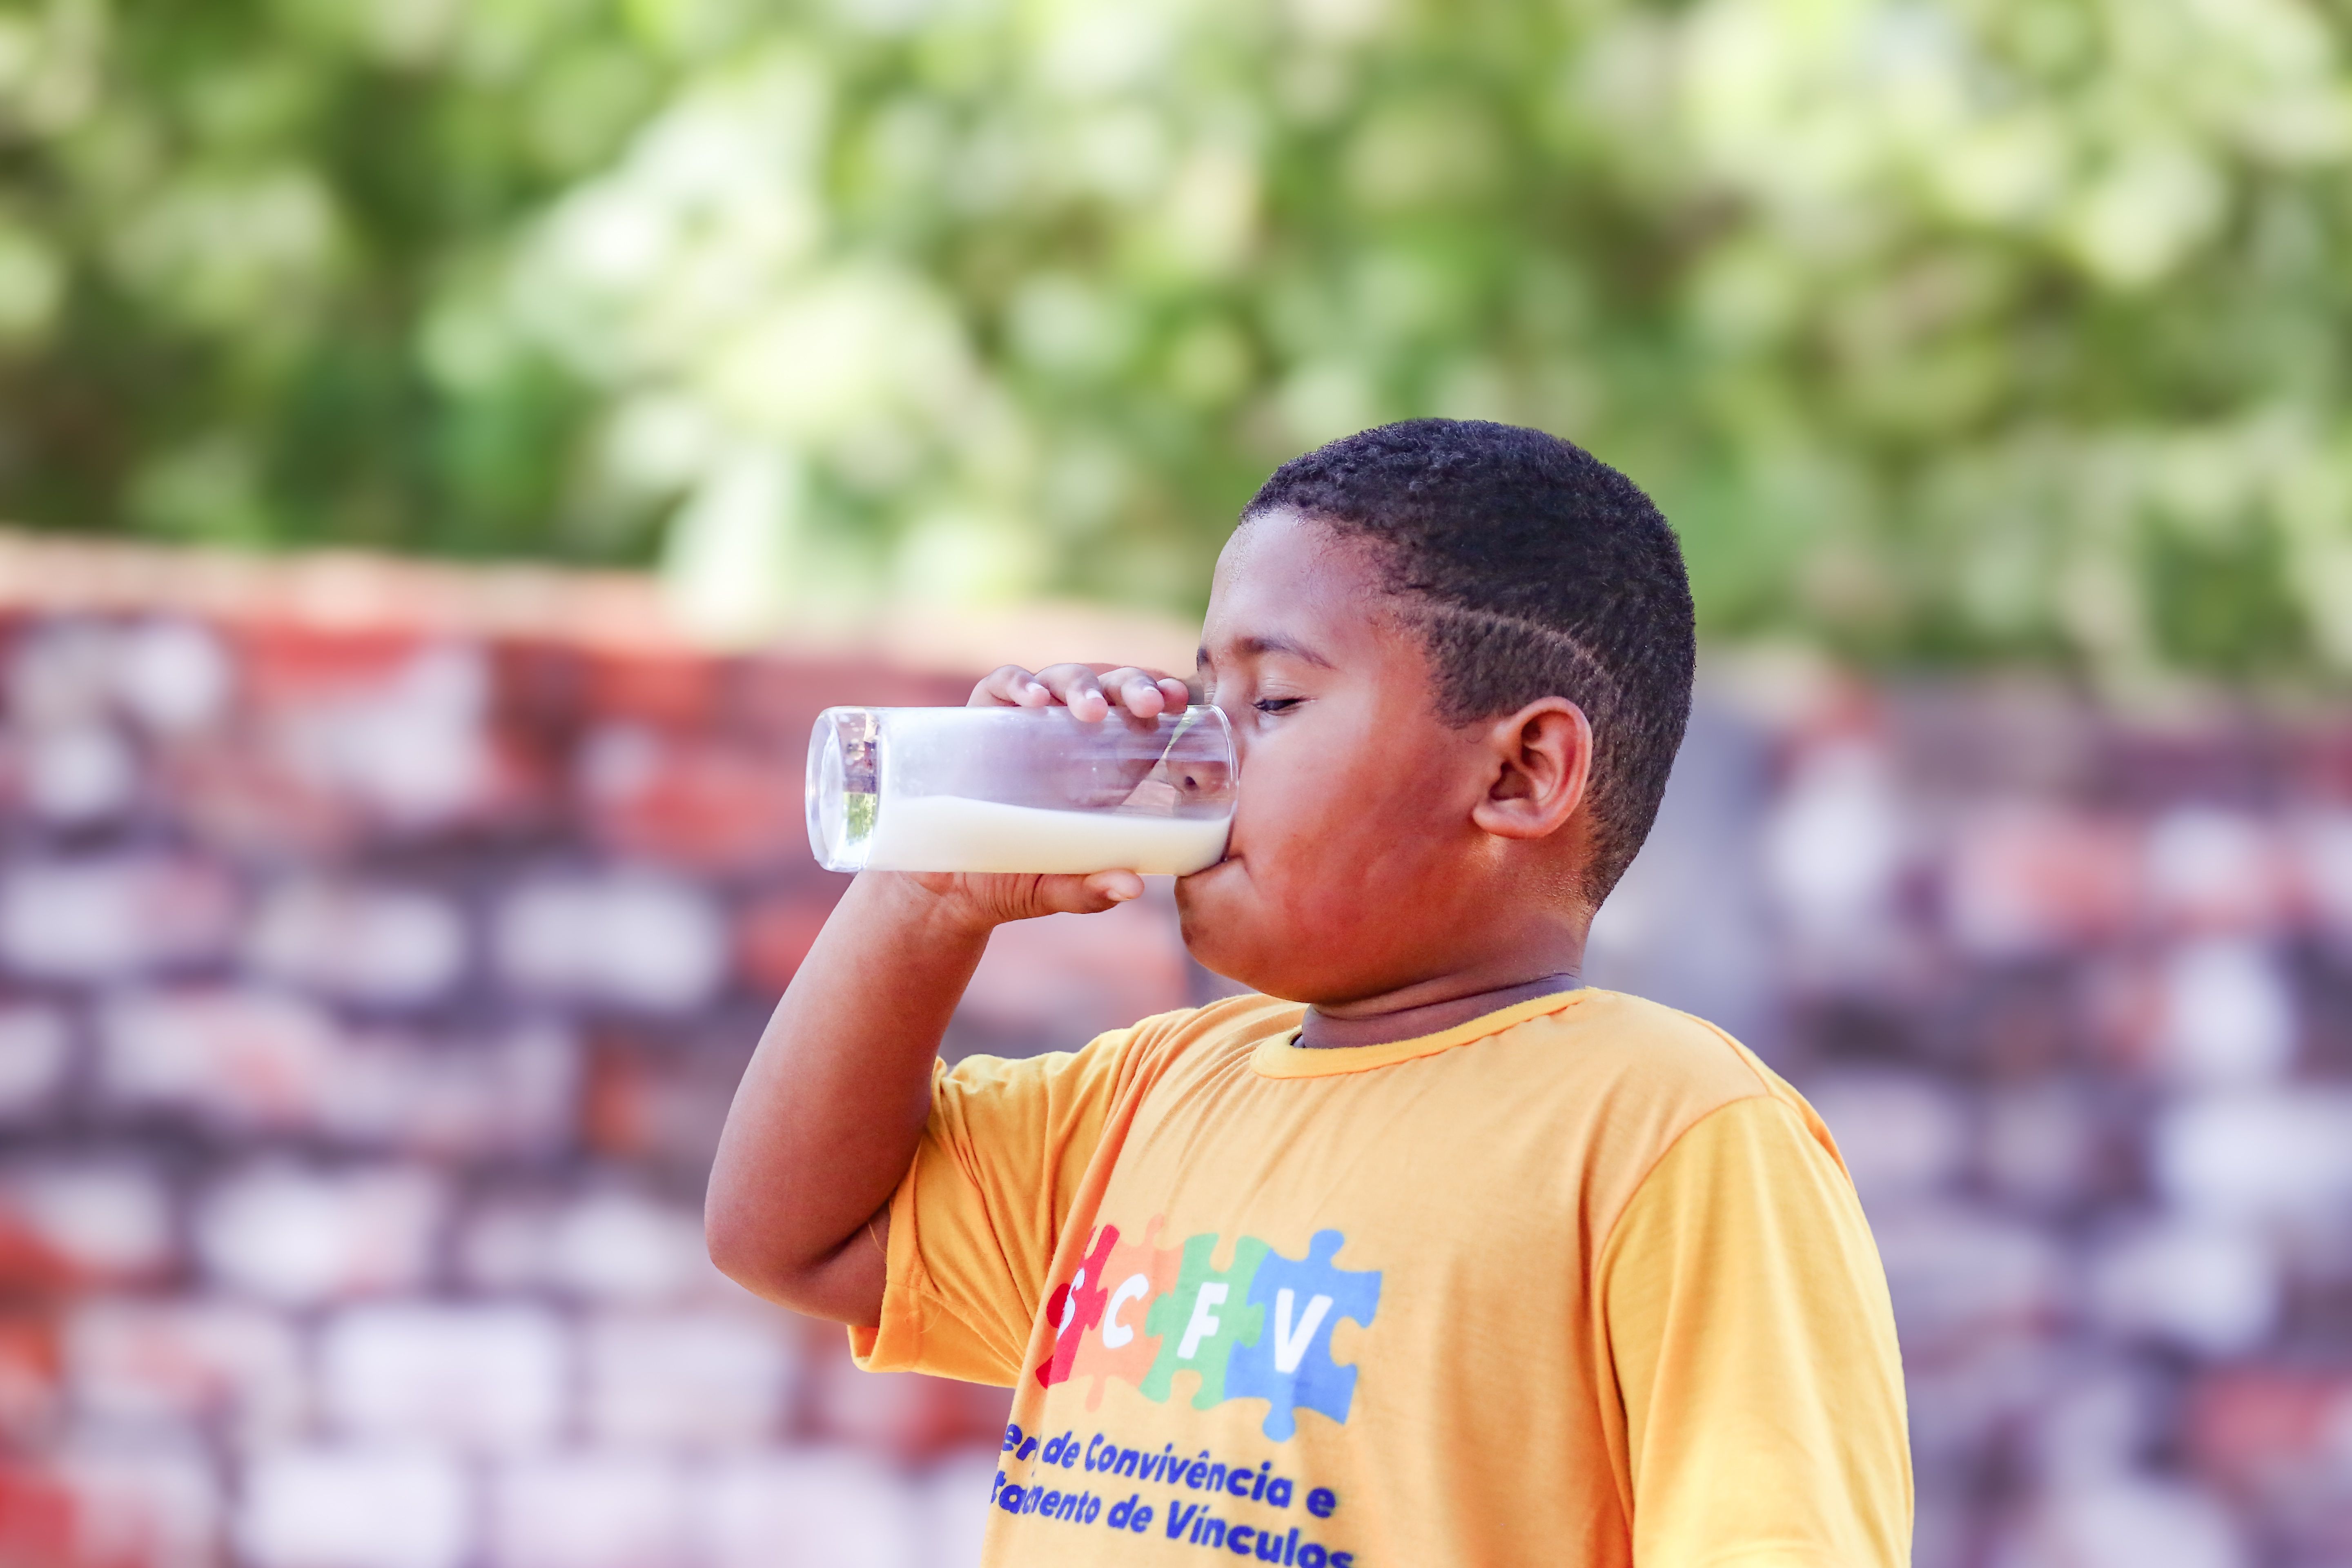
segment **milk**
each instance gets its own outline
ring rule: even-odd
[[[1149,874],[1186,874],[1214,864],[1223,853],[1230,819],[1160,816],[1114,811],[1065,810],[1022,806],[956,795],[886,795],[880,803],[865,864],[875,869],[985,872],[1085,873],[1118,868]]]

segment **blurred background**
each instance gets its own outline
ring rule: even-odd
[[[1702,1011],[1746,1037],[1813,1098],[1843,1141],[1889,1266],[1911,1383],[1922,1568],[2326,1568],[2352,1561],[2352,13],[2320,0],[16,0],[0,5],[0,1568],[923,1568],[972,1562],[1001,1393],[848,1371],[839,1334],[765,1310],[710,1273],[697,1215],[711,1142],[760,1023],[840,889],[808,861],[795,790],[809,720],[828,702],[948,702],[1002,658],[1139,658],[1181,668],[1231,517],[1276,462],[1365,424],[1426,413],[1530,422],[1584,442],[1656,494],[1685,541],[1706,645],[1700,710],[1658,835],[1596,928],[1590,978]],[[1211,994],[1159,895],[1108,917],[1001,931],[948,1049],[1037,1051]]]

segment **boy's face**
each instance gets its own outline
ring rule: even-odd
[[[1242,766],[1238,805],[1225,859],[1176,884],[1185,942],[1203,965],[1268,994],[1336,1005],[1455,970],[1491,938],[1505,847],[1471,820],[1494,775],[1483,726],[1451,727],[1438,719],[1423,642],[1399,617],[1368,547],[1283,510],[1244,523],[1222,552],[1205,619],[1200,671],[1209,697],[1231,720]]]

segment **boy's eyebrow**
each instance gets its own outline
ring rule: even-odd
[[[1260,656],[1267,654],[1284,654],[1326,669],[1337,668],[1330,661],[1310,647],[1295,640],[1278,636],[1250,636],[1236,639],[1233,646],[1236,653],[1244,656]],[[1208,648],[1204,643],[1196,652],[1196,668],[1208,666],[1212,662]]]

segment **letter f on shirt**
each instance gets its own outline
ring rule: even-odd
[[[1191,1316],[1178,1347],[1178,1359],[1190,1360],[1194,1356],[1202,1339],[1217,1331],[1222,1322],[1214,1309],[1225,1301],[1229,1294],[1229,1287],[1224,1282],[1203,1282],[1199,1288]]]

